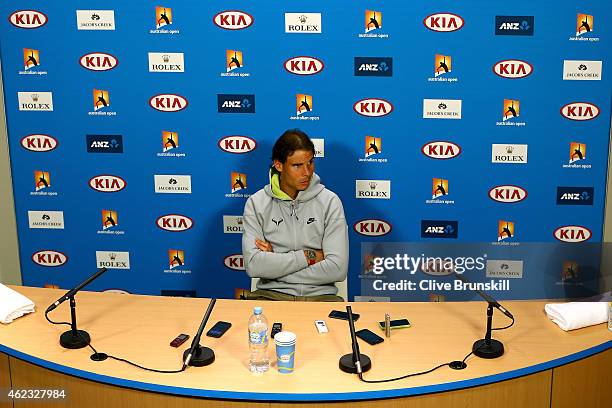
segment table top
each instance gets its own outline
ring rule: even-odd
[[[493,383],[545,370],[592,355],[612,347],[612,333],[602,324],[565,333],[547,318],[541,301],[508,301],[503,305],[515,315],[516,322],[511,329],[493,332],[493,337],[505,343],[505,355],[492,360],[469,356],[466,370],[456,371],[444,366],[431,373],[394,382],[373,384],[360,382],[356,375],[339,371],[338,359],[352,350],[347,322],[328,318],[331,309],[344,310],[348,303],[360,316],[355,329],[367,328],[384,337],[377,323],[389,312],[392,319],[407,318],[413,323],[411,328],[393,330],[391,337],[372,347],[360,340],[361,352],[372,359],[372,369],[363,375],[370,380],[391,378],[431,369],[440,364],[463,359],[471,350],[473,342],[483,337],[486,327],[486,302],[336,303],[271,302],[218,299],[205,330],[219,320],[229,321],[233,325],[221,339],[202,336],[200,344],[214,350],[217,360],[207,367],[191,367],[179,374],[163,374],[146,371],[112,359],[101,362],[91,361],[91,349],[68,350],[59,346],[59,335],[69,327],[48,324],[43,311],[66,291],[65,290],[11,286],[36,303],[36,311],[0,328],[0,351],[40,366],[94,381],[156,392],[224,399],[306,401],[374,399],[432,393]],[[210,299],[181,298],[90,292],[83,291],[76,295],[78,328],[89,332],[94,347],[99,351],[155,369],[176,370],[181,368],[183,351],[188,348],[191,339],[178,349],[169,346],[169,342],[180,333],[195,335]],[[271,367],[265,374],[252,374],[248,368],[249,355],[247,325],[254,306],[262,306],[269,323],[283,322],[283,329],[297,334],[295,373],[278,374],[273,343],[269,348]],[[65,302],[49,315],[53,321],[70,321],[69,303]],[[330,333],[318,334],[313,321],[321,319],[326,321]],[[504,315],[495,311],[493,326],[500,327],[510,323]]]

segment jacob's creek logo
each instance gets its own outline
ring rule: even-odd
[[[576,27],[575,36],[572,36],[568,39],[571,41],[586,41],[595,42],[599,41],[599,37],[595,37],[593,34],[595,26],[594,23],[594,16],[592,15],[582,13],[578,13],[576,17]]]
[[[218,113],[255,113],[255,95],[251,94],[217,94],[218,109]]]
[[[389,77],[393,76],[393,59],[390,57],[354,57],[354,76],[378,76]]]
[[[523,276],[523,260],[486,260],[486,278],[521,279]]]
[[[381,11],[370,10],[366,10],[365,14],[364,33],[357,34],[359,38],[388,38],[390,34],[383,33],[382,30],[383,25],[382,20],[383,16]]]
[[[129,252],[113,251],[96,251],[96,264],[98,268],[104,267],[110,269],[130,269]]]
[[[162,151],[156,153],[157,157],[172,157],[181,158],[186,156],[186,153],[175,151],[180,148],[179,140],[179,136],[178,132],[170,131],[163,130],[161,136],[161,141],[160,146]]]
[[[421,220],[421,238],[458,238],[458,221],[438,220]]]
[[[23,148],[30,151],[35,152],[48,152],[53,150],[58,147],[59,142],[53,137],[49,135],[41,134],[32,134],[26,136],[21,139],[20,143]]]
[[[119,63],[118,59],[114,56],[110,54],[99,52],[93,52],[82,56],[79,61],[80,65],[85,68],[94,71],[107,71],[112,69],[116,67]]]
[[[576,280],[580,275],[580,268],[578,263],[574,261],[564,261],[562,266],[561,277],[563,283],[569,281]]]
[[[534,16],[495,16],[495,35],[504,35],[527,36],[533,36],[534,30]]]
[[[319,34],[322,32],[321,13],[285,13],[285,32],[293,34]]]
[[[428,78],[428,82],[445,82],[449,83],[458,82],[458,78],[456,76],[452,76],[451,74],[453,70],[452,56],[439,54],[435,54],[434,59],[434,67],[433,72],[434,76]]]
[[[149,105],[154,109],[163,112],[177,112],[185,109],[188,105],[187,99],[179,95],[173,94],[159,94],[154,96],[149,99]]]
[[[451,159],[457,157],[461,152],[461,147],[453,142],[443,141],[432,141],[422,146],[421,150],[424,155],[433,159]]]
[[[492,163],[521,164],[527,164],[527,157],[528,145],[524,144],[492,144]]]
[[[123,153],[123,142],[122,135],[86,135],[87,152],[92,153]]]
[[[53,111],[53,103],[52,92],[18,92],[19,111]]]
[[[501,241],[515,238],[515,226],[514,222],[509,221],[505,220],[498,220],[497,237],[497,241],[499,242]]]
[[[309,120],[316,121],[320,120],[320,117],[315,115],[314,114],[313,96],[305,94],[296,94],[295,99],[295,112],[296,112],[294,116],[290,116],[289,120]]]
[[[593,205],[594,195],[594,187],[563,187],[559,186],[557,189],[557,205]]]
[[[600,115],[600,111],[599,107],[591,103],[587,102],[573,102],[565,105],[561,107],[560,111],[561,115],[568,119],[576,121],[584,121],[593,119]]]
[[[35,211],[31,210],[33,211],[28,211],[29,229],[64,229],[64,215],[63,211]]]
[[[353,106],[353,110],[357,113],[363,116],[372,117],[380,117],[385,116],[391,113],[394,108],[392,104],[386,100],[378,98],[367,98],[355,102]]]
[[[191,194],[191,175],[154,175],[155,193],[182,194]]]
[[[92,94],[93,98],[93,111],[89,111],[87,115],[94,116],[116,116],[117,112],[110,109],[111,104],[109,91],[105,90],[94,89]]]
[[[515,126],[519,127],[526,126],[526,122],[517,120],[521,113],[520,110],[520,101],[516,100],[504,99],[503,104],[501,121],[497,121],[495,126]]]
[[[244,263],[244,259],[243,255],[239,254],[232,254],[234,255],[229,255],[224,258],[223,262],[226,267],[230,269],[240,271],[244,271],[245,269]]]
[[[436,99],[423,99],[423,118],[432,119],[461,119],[462,115],[462,100]]]
[[[223,233],[232,233],[241,234],[244,232],[243,223],[243,217],[235,215],[223,215]]]
[[[526,77],[530,75],[533,71],[533,66],[529,63],[525,61],[519,60],[510,59],[500,61],[493,65],[492,69],[495,74],[503,78],[514,79],[518,79]]]
[[[184,53],[180,53],[148,52],[149,72],[177,73],[181,73],[185,71],[184,58]]]
[[[76,10],[77,22],[77,30],[115,30],[114,10]]]
[[[166,214],[168,215],[163,215],[157,218],[156,225],[161,229],[172,232],[180,232],[188,230],[192,228],[194,223],[191,218],[183,215],[177,214]]]
[[[568,225],[557,228],[553,233],[554,237],[558,240],[564,242],[573,243],[577,243],[586,241],[590,239],[592,235],[591,230],[587,228],[582,226],[572,225]]]
[[[173,19],[173,15],[172,8],[167,7],[163,6],[155,6],[155,29],[152,29],[148,32],[151,34],[179,34],[180,30],[174,28]]]
[[[47,75],[47,71],[41,70],[40,67],[41,64],[40,51],[35,49],[23,48],[23,62],[24,70],[21,70],[17,73],[20,75]]]
[[[586,152],[587,146],[585,143],[575,142],[570,142],[569,151],[569,159],[568,164],[563,164],[563,168],[576,168],[589,169],[593,166],[590,164],[586,164],[582,163],[587,160]],[[581,163],[575,163],[580,161]]]
[[[236,10],[228,10],[216,14],[213,18],[214,24],[221,28],[229,30],[238,30],[245,29],[251,26],[254,22],[254,18],[249,14],[245,12]]]
[[[601,80],[602,70],[602,61],[569,60],[564,60],[563,67],[563,80]]]
[[[118,192],[124,189],[127,184],[125,180],[120,177],[112,175],[99,175],[93,177],[89,180],[88,185],[93,189],[100,192],[110,193],[114,192]]]
[[[31,258],[33,262],[41,266],[50,267],[57,267],[65,264],[68,259],[66,255],[61,252],[53,250],[40,250],[40,251],[33,253]]]
[[[250,73],[244,71],[245,66],[243,52],[238,50],[231,50],[227,49],[225,53],[225,72],[220,73],[220,77],[249,77]]]
[[[312,75],[317,74],[322,71],[324,67],[324,62],[314,57],[306,56],[298,56],[289,59],[285,61],[284,66],[285,70],[291,73],[298,75]]]
[[[449,32],[456,31],[460,29],[464,26],[464,22],[463,18],[458,15],[450,13],[437,13],[427,16],[423,21],[424,25],[430,30],[438,32]]]
[[[386,235],[390,233],[392,229],[392,225],[384,220],[374,219],[365,219],[356,222],[353,227],[355,232],[361,235],[372,237],[378,236],[382,236]]]
[[[169,269],[165,269],[163,273],[186,274],[192,274],[192,270],[186,269],[185,254],[183,250],[177,249],[168,249],[168,263]]]
[[[364,151],[364,158],[358,158],[359,162],[384,163],[388,162],[388,158],[378,157],[378,156],[382,154],[382,138],[377,137],[373,136],[365,136]],[[377,157],[371,157],[376,155]]]
[[[437,178],[432,179],[431,195],[431,199],[428,199],[424,202],[427,204],[444,204],[446,205],[451,204],[455,204],[455,201],[446,199],[449,194],[449,181],[445,179]]]
[[[101,223],[102,229],[97,231],[97,234],[114,235],[124,235],[125,231],[119,229],[119,221],[118,212],[114,210],[108,209],[102,209],[101,212]]]
[[[390,180],[356,180],[356,198],[361,199],[391,199],[391,184]]]
[[[44,13],[34,10],[20,10],[12,13],[9,17],[9,22],[16,27],[26,29],[33,29],[38,28],[44,26],[48,22],[48,18]]]
[[[47,191],[52,187],[50,174],[48,171],[38,170],[34,170],[34,187],[35,191],[31,192],[30,191],[30,195],[43,196],[57,196],[58,193],[54,191]]]
[[[516,203],[522,201],[527,198],[528,194],[526,190],[519,186],[509,185],[499,185],[501,186],[496,186],[490,189],[488,193],[489,197],[490,198],[495,201],[503,203]]]
[[[250,152],[256,149],[257,145],[256,141],[250,137],[237,135],[230,136],[226,136],[222,138],[218,141],[218,147],[225,152],[237,154],[242,154]]]

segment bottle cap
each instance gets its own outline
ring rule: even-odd
[[[254,314],[256,315],[260,315],[262,312],[262,307],[254,307]]]

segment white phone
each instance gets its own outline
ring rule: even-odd
[[[329,331],[325,321],[321,320],[316,320],[315,323],[317,330],[320,334],[322,333],[326,333]]]

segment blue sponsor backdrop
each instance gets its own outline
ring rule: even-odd
[[[120,288],[134,293],[235,297],[237,288],[249,288],[249,280],[240,269],[240,234],[224,232],[224,215],[230,229],[236,229],[246,198],[265,184],[272,143],[285,129],[299,127],[315,139],[324,139],[324,156],[315,163],[325,185],[341,197],[351,231],[350,296],[360,294],[361,242],[438,242],[421,231],[425,221],[455,226],[441,243],[498,242],[501,221],[514,223],[508,243],[550,243],[518,257],[496,246],[496,259],[523,259],[526,290],[517,285],[505,297],[564,296],[563,283],[536,294],[532,287],[561,280],[566,242],[584,231],[590,243],[601,242],[610,123],[610,82],[607,70],[610,52],[612,10],[606,0],[519,2],[501,6],[487,1],[419,3],[353,1],[263,2],[127,1],[54,3],[27,1],[4,1],[0,6],[0,45],[14,190],[24,285],[71,287],[95,270],[99,262],[124,264],[129,255],[129,269],[113,269],[91,285],[92,289]],[[28,211],[63,211],[64,228],[29,228]],[[390,199],[356,199],[356,179],[375,192],[390,180]],[[558,202],[558,192],[576,190],[589,192],[588,206]],[[456,157],[433,158],[441,149],[424,146],[437,141],[449,141],[462,152]],[[386,116],[372,117],[359,114],[383,106],[356,103],[369,97],[388,101]],[[112,154],[86,147],[94,140],[111,143],[111,134],[121,147]],[[461,120],[433,119],[452,110],[455,118],[460,108]],[[41,176],[51,187],[35,190]],[[430,293],[411,293],[412,299],[425,299]],[[299,101],[306,101],[311,111],[302,113]],[[220,139],[244,135],[228,145]],[[160,223],[159,216],[182,215]],[[104,221],[112,213],[115,227]],[[445,185],[442,197],[435,185]]]

